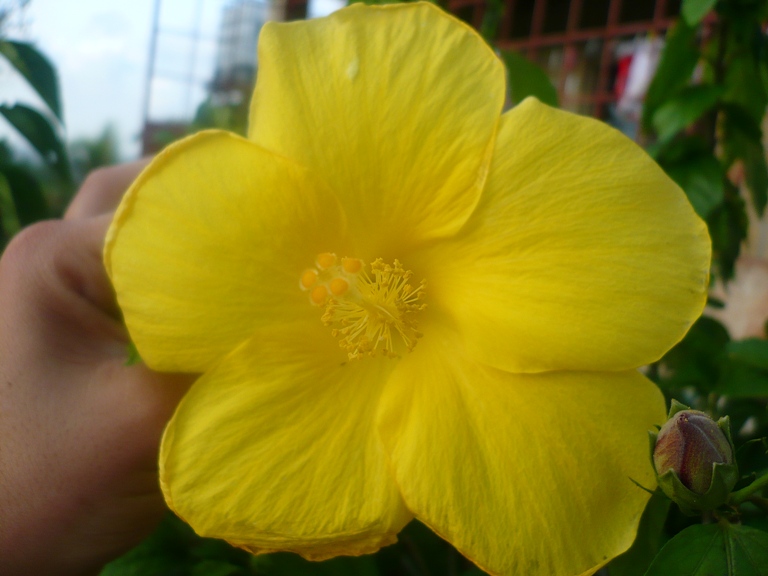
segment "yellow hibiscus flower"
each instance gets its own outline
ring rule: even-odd
[[[661,393],[635,369],[658,358],[682,337],[704,306],[710,253],[707,231],[678,187],[631,141],[598,121],[555,110],[530,99],[501,115],[505,92],[503,64],[473,30],[428,3],[371,7],[356,5],[319,20],[265,26],[259,43],[259,72],[248,139],[217,131],[202,132],[168,148],[147,167],[123,200],[108,236],[104,257],[132,338],[147,365],[157,370],[201,373],[167,427],[161,450],[161,485],[169,506],[201,534],[221,538],[253,552],[292,551],[311,559],[370,553],[391,542],[411,519],[420,519],[490,574],[537,576],[589,574],[631,545],[648,495],[630,481],[653,485],[645,431],[666,418]]]

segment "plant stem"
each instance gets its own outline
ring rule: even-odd
[[[764,475],[758,478],[752,483],[746,487],[731,494],[729,500],[729,504],[736,506],[744,502],[751,494],[768,486],[768,473],[765,473]]]
[[[760,497],[761,496],[751,495],[746,499],[750,502],[767,514],[768,514],[768,499]]]

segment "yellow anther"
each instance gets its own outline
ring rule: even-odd
[[[346,258],[342,258],[342,266],[345,272],[354,274],[359,272],[362,268],[363,264],[362,260],[355,258],[344,257]]]
[[[317,285],[313,287],[310,293],[310,298],[312,303],[319,306],[325,304],[328,296],[328,289],[323,285]]]
[[[331,280],[330,285],[330,290],[333,295],[337,296],[341,296],[347,291],[349,287],[349,283],[345,279],[337,277]]]
[[[316,262],[320,269],[324,270],[328,269],[332,267],[336,264],[337,258],[335,254],[326,252],[317,255]]]
[[[317,271],[313,269],[307,269],[302,275],[300,281],[300,285],[302,289],[307,290],[311,288],[317,281],[318,277]]]

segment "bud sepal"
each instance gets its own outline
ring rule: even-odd
[[[738,479],[738,470],[734,457],[735,451],[730,431],[729,417],[725,416],[716,422],[704,412],[696,411],[672,399],[667,423],[657,432],[649,431],[651,459],[659,486],[668,497],[678,504],[684,513],[694,515],[699,512],[716,509],[726,503],[731,492]]]

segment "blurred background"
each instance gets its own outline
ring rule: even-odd
[[[137,0],[130,2],[31,0],[25,1],[3,0],[0,4],[0,14],[5,14],[1,35],[11,39],[33,43],[54,65],[59,76],[67,140],[96,139],[108,132],[115,142],[117,159],[129,160],[160,147],[170,134],[184,133],[203,104],[226,105],[248,101],[256,70],[256,43],[261,26],[267,21],[326,14],[344,5],[336,0],[316,0],[296,6],[292,3],[253,0]],[[39,103],[39,98],[17,70],[3,60],[0,64],[0,102],[16,98]],[[0,130],[3,137],[12,137],[13,131],[6,123]]]
[[[198,114],[204,115],[210,108],[233,107],[248,101],[257,70],[256,43],[262,24],[269,20],[291,20],[325,15],[345,4],[342,0],[138,0],[127,3],[106,3],[95,0],[79,0],[76,4],[51,0],[3,0],[3,36],[32,43],[55,65],[60,81],[67,140],[96,139],[107,134],[114,139],[116,158],[126,160],[158,150],[169,138],[185,132]],[[605,119],[635,137],[643,98],[658,63],[666,31],[680,15],[680,0],[499,0],[447,0],[445,8],[476,28],[494,26],[490,41],[501,50],[513,49],[541,67],[556,88],[562,108]],[[0,100],[21,99],[36,101],[35,94],[13,67],[6,62],[0,63]],[[0,135],[12,138],[8,125],[0,127]]]
[[[645,371],[666,395],[715,416],[730,415],[744,484],[768,469],[768,363],[768,226],[764,215],[768,197],[768,169],[764,139],[768,101],[768,0],[439,0],[438,4],[477,30],[502,58],[508,73],[508,107],[533,94],[545,103],[603,120],[637,141],[683,189],[696,211],[708,225],[713,244],[712,284],[707,309],[683,341]],[[84,177],[95,168],[155,153],[172,141],[203,128],[214,127],[245,133],[249,100],[258,71],[256,48],[259,31],[268,20],[293,20],[323,16],[347,4],[342,0],[133,0],[129,2],[38,0],[0,0],[0,248],[24,225],[60,215]],[[171,514],[155,535],[135,550],[106,568],[102,575],[250,575],[477,576],[483,573],[415,521],[401,534],[399,543],[373,556],[312,564],[290,555],[252,557],[221,542],[201,539]],[[604,576],[664,576],[679,573],[674,565],[654,562],[657,553],[703,519],[688,518],[658,494],[652,498],[634,547],[599,572]],[[738,522],[768,532],[768,497],[767,493],[740,514]]]

